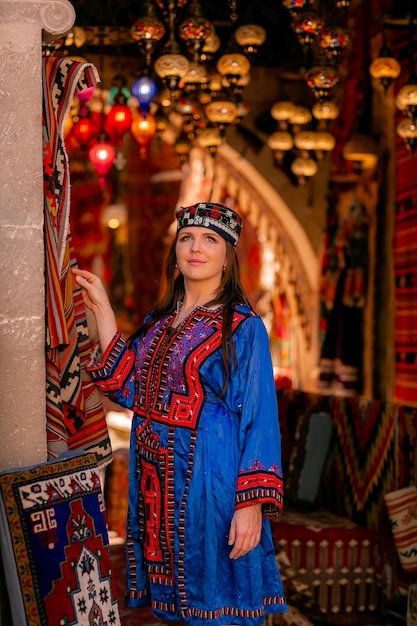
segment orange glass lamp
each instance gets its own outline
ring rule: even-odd
[[[155,117],[150,113],[145,113],[139,110],[137,114],[134,118],[131,125],[131,132],[138,143],[140,147],[140,154],[141,158],[145,158],[147,153],[147,149],[151,139],[155,136],[157,128]]]
[[[102,186],[104,185],[105,179],[115,160],[116,156],[114,147],[109,143],[105,141],[99,141],[90,148],[89,153],[89,158],[92,164],[99,176],[99,181]]]

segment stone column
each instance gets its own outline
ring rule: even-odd
[[[44,286],[43,192],[42,153],[42,57],[41,53],[42,29],[53,35],[59,36],[71,28],[75,18],[74,9],[68,0],[0,0],[0,280],[0,470],[46,461],[45,399],[45,309]]]

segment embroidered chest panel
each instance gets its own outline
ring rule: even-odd
[[[198,310],[187,319],[186,323],[177,329],[172,328],[173,316],[160,320],[147,334],[137,346],[136,369],[138,385],[138,401],[137,412],[141,415],[163,423],[195,429],[206,398],[206,393],[201,383],[199,372],[203,363],[215,351],[221,349],[221,338],[222,318],[221,311]],[[235,314],[233,328],[243,319],[243,315]]]

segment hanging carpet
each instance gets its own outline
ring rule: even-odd
[[[93,65],[68,59],[45,57],[43,61],[43,150],[46,292],[46,407],[48,458],[54,458],[68,450],[83,449],[95,453],[100,466],[111,461],[111,446],[100,395],[86,370],[86,366],[91,348],[81,290],[75,282],[71,269],[77,265],[71,246],[69,227],[70,191],[69,164],[64,142],[64,127],[75,93],[94,86],[99,79],[97,72]]]

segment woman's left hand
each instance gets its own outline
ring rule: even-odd
[[[234,547],[229,555],[231,559],[236,559],[246,554],[257,546],[261,538],[262,524],[262,504],[257,504],[236,510],[233,516],[230,527],[228,544]]]

